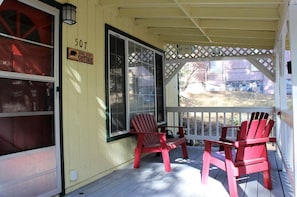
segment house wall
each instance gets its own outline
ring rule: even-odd
[[[62,90],[63,140],[65,179],[66,194],[97,179],[104,176],[118,168],[133,161],[134,156],[135,138],[130,137],[106,143],[105,95],[105,23],[109,24],[158,48],[162,48],[163,44],[156,37],[142,29],[134,25],[132,21],[126,18],[117,17],[117,11],[110,8],[105,8],[100,5],[100,1],[92,0],[72,0],[67,2],[77,6],[77,23],[71,26],[66,24],[62,26]],[[78,62],[67,59],[67,47],[73,48],[89,52],[94,54],[94,64],[92,65]],[[77,180],[71,180],[71,173],[77,174]],[[59,0],[60,3],[66,3],[66,1]]]

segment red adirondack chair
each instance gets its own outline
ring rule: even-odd
[[[236,181],[236,177],[243,175],[259,172],[263,172],[264,186],[269,189],[272,189],[271,177],[270,172],[270,164],[268,159],[267,152],[266,143],[270,140],[268,136],[274,124],[274,121],[270,119],[257,119],[249,122],[247,121],[242,122],[238,135],[238,139],[233,142],[228,142],[209,140],[205,140],[205,148],[203,156],[202,183],[206,184],[208,179],[209,171],[210,164],[214,165],[223,170],[226,171],[227,175],[230,196],[234,197],[238,196],[237,186]],[[211,150],[213,144],[222,145],[224,150],[215,152]]]
[[[221,133],[220,140],[223,141],[228,142],[232,142],[236,140],[237,138],[238,140],[238,136],[237,136],[236,135],[236,139],[232,139],[227,137],[227,133],[228,129],[232,129],[230,128],[237,129],[239,132],[240,126],[241,125],[235,125],[233,126],[225,126],[221,127]],[[267,119],[269,116],[269,114],[265,112],[252,112],[251,114],[250,121],[252,120],[259,119],[257,120],[263,119]],[[223,146],[220,146],[220,150],[223,150]],[[238,135],[238,132],[237,134]]]
[[[174,138],[166,139],[166,128],[172,127],[174,126],[164,126],[159,129],[156,120],[154,116],[149,114],[141,114],[134,116],[131,120],[132,129],[129,133],[137,134],[137,144],[135,150],[134,168],[140,168],[141,153],[156,153],[161,152],[165,169],[165,171],[170,172],[171,170],[170,162],[169,151],[176,148],[181,144],[183,154],[183,158],[188,158],[188,155],[186,143],[186,139],[184,136],[184,131],[183,127],[174,127],[178,128],[179,138]]]

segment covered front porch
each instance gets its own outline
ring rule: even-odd
[[[132,157],[112,168],[105,168],[114,172],[89,185],[69,194],[69,196],[217,196],[228,196],[227,182],[225,174],[213,168],[209,184],[206,186],[200,185],[201,159],[203,149],[200,143],[204,138],[217,138],[220,134],[219,126],[235,122],[233,118],[236,117],[236,122],[240,122],[248,118],[251,111],[268,111],[276,122],[273,134],[278,141],[272,147],[270,158],[273,166],[273,190],[268,191],[263,188],[261,176],[253,175],[239,180],[239,196],[296,196],[296,159],[295,154],[296,147],[294,131],[296,116],[295,102],[296,98],[296,75],[294,68],[297,57],[296,52],[297,41],[289,35],[296,35],[297,30],[295,27],[297,8],[295,1],[237,1],[231,1],[227,3],[218,1],[148,1],[144,2],[136,1],[103,1],[99,3],[105,8],[112,8],[116,10],[117,19],[126,17],[133,19],[133,27],[146,29],[148,33],[156,36],[161,40],[155,45],[161,46],[164,51],[164,74],[162,78],[166,87],[166,98],[165,107],[166,115],[165,122],[170,125],[181,125],[186,127],[188,144],[198,146],[189,146],[190,160],[181,160],[180,155],[174,156],[179,150],[171,152],[173,173],[165,173],[161,159],[151,155],[145,158],[140,169],[136,170],[132,168]],[[179,107],[178,100],[177,75],[179,71],[189,61],[219,60],[230,59],[246,59],[269,78],[275,84],[275,105],[265,110],[262,106],[254,107],[229,108],[195,107]],[[285,84],[287,70],[286,65],[285,53],[287,49],[291,50],[292,72],[292,89],[293,109],[288,109],[286,97]],[[113,150],[106,160],[117,158],[114,154],[114,144],[120,145],[117,157],[121,158],[123,147],[131,149],[133,143],[125,140],[108,144],[106,152]],[[235,15],[228,15],[228,13],[236,13],[232,9],[241,10]],[[74,182],[70,182],[70,185],[79,186]],[[230,26],[231,19],[235,19]]]
[[[273,1],[269,0],[261,1],[187,1],[183,0],[141,1],[102,0],[99,4],[108,9],[115,9],[116,20],[126,18],[132,19],[133,23],[132,27],[136,29],[144,28],[148,34],[156,36],[159,40],[154,44],[164,49],[164,68],[159,68],[165,74],[159,78],[165,79],[160,84],[166,87],[165,98],[165,108],[166,116],[163,121],[170,125],[185,126],[189,143],[197,146],[189,146],[190,160],[181,160],[178,148],[171,153],[173,173],[164,173],[162,160],[152,155],[145,158],[140,169],[133,169],[131,158],[113,168],[106,166],[108,170],[112,169],[113,173],[102,178],[89,185],[69,194],[69,196],[228,196],[226,174],[213,168],[208,185],[204,186],[200,184],[203,146],[199,143],[205,138],[218,138],[220,134],[220,126],[231,123],[240,122],[247,119],[252,111],[268,111],[276,122],[273,134],[277,140],[270,153],[270,160],[272,164],[273,184],[273,190],[269,191],[263,188],[261,176],[257,174],[238,180],[239,186],[239,196],[296,196],[296,151],[296,136],[293,131],[296,125],[296,106],[296,73],[295,68],[297,57],[296,52],[297,40],[293,39],[297,32],[296,25],[296,14],[297,8],[296,1]],[[244,106],[238,108],[230,107],[180,107],[178,99],[178,72],[187,62],[220,60],[225,59],[246,59],[274,83],[275,105],[268,108]],[[286,95],[285,84],[287,72],[285,54],[286,49],[291,51],[292,71],[292,91],[293,109],[288,109]],[[114,150],[113,144],[120,145],[117,154],[109,154],[106,160],[123,156],[122,150],[133,149],[130,141],[123,140],[108,144],[105,151]],[[120,30],[126,30],[126,22],[116,23],[116,27],[123,26]],[[135,54],[131,53],[130,58],[134,61]],[[131,105],[129,109],[134,109],[135,105]],[[138,53],[145,57],[146,53]]]
[[[79,189],[65,196],[68,197],[78,197],[82,196],[89,197],[106,196],[121,197],[128,196],[132,197],[147,196],[152,197],[156,196],[161,197],[167,197],[165,196],[176,197],[180,196],[187,197],[198,197],[229,196],[228,189],[227,177],[225,172],[219,169],[213,167],[210,172],[210,176],[207,185],[201,184],[201,178],[203,146],[188,146],[189,155],[189,159],[185,160],[181,158],[181,149],[179,148],[170,152],[172,172],[168,173],[164,171],[164,166],[161,158],[153,154],[148,155],[142,160],[140,169],[134,169],[132,162],[127,165],[100,179],[93,183]],[[269,157],[272,168],[271,172],[273,189],[271,190],[264,189],[262,176],[260,173],[252,174],[238,179],[238,196],[246,196],[261,197],[266,196],[275,197],[294,196],[293,191],[288,180],[287,174],[281,170],[281,164],[280,159],[275,150],[276,146],[270,143],[269,148]]]
[[[2,87],[1,127],[0,134],[3,152],[0,161],[0,196],[53,196],[57,195],[82,196],[228,196],[226,174],[213,167],[208,186],[200,185],[203,144],[203,139],[219,139],[222,125],[237,124],[249,118],[252,111],[267,111],[276,122],[272,134],[276,141],[271,147],[270,157],[273,167],[273,190],[268,191],[263,188],[261,176],[257,174],[238,180],[240,196],[297,196],[297,136],[294,131],[297,127],[297,62],[297,0],[117,0],[0,0],[0,37],[2,42],[0,59]],[[201,105],[190,106],[180,105],[179,72],[188,62],[231,60],[245,59],[249,65],[248,69],[239,65],[237,70],[231,68],[226,72],[220,72],[220,82],[226,87],[230,86],[229,82],[241,79],[240,71],[254,69],[264,74],[273,84],[273,103],[267,107],[242,104],[238,107],[223,105],[219,106]],[[159,124],[165,124],[185,127],[190,155],[190,159],[182,160],[179,149],[171,152],[173,173],[165,173],[161,157],[157,157],[153,154],[144,158],[140,169],[133,169],[134,149],[137,142],[134,136],[130,135],[130,119],[138,113],[149,113],[154,114]],[[286,81],[289,74],[292,86],[289,105],[286,89]],[[46,118],[44,125],[41,121],[24,121],[31,117]],[[202,74],[207,80],[218,75],[215,68],[210,75]],[[71,11],[71,23],[65,18],[67,11]],[[254,83],[256,79],[251,77],[246,85]],[[205,71],[211,70],[212,64],[203,67]],[[285,57],[289,50],[290,58]],[[79,54],[85,54],[81,60]],[[42,99],[36,101],[36,95]],[[14,124],[20,119],[20,124]],[[235,136],[234,130],[230,135]],[[39,90],[39,84],[43,84]],[[238,86],[231,84],[233,88]]]

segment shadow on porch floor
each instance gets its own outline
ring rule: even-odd
[[[210,175],[207,185],[201,185],[202,156],[204,148],[196,146],[188,146],[189,155],[189,159],[185,160],[181,158],[182,153],[180,147],[170,152],[172,172],[166,174],[162,161],[162,157],[156,157],[154,153],[147,156],[141,161],[141,167],[135,170],[132,163],[124,168],[117,170],[93,183],[79,189],[65,196],[68,197],[214,197],[229,197],[226,173],[216,168],[211,168]],[[274,197],[283,197],[294,196],[285,173],[279,170],[280,166],[279,158],[274,150],[269,150],[269,156],[272,167],[272,178],[273,190],[268,190],[263,187],[263,181],[261,173],[257,173],[238,179],[238,186],[239,196],[256,197],[261,197],[265,196]]]

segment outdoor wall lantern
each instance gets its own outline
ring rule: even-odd
[[[76,23],[76,6],[73,5],[68,3],[64,3],[66,4],[63,4],[62,9],[62,21],[67,24],[70,25],[72,25]]]

